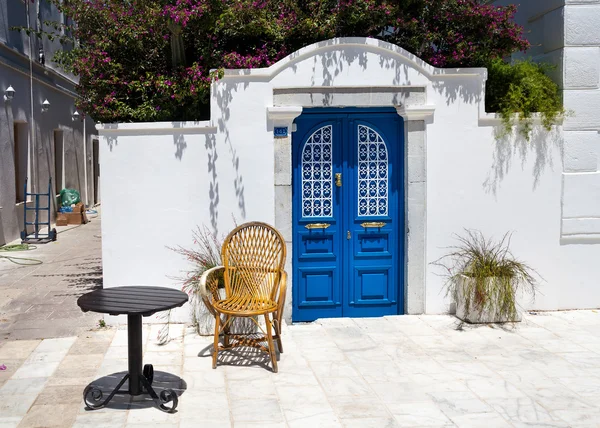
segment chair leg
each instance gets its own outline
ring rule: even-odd
[[[271,323],[270,319],[269,314],[265,314],[265,320],[267,336],[271,360],[272,362],[273,372],[277,373],[278,371],[276,356],[272,334],[271,329]]]
[[[276,333],[277,345],[280,353],[283,353],[282,339],[281,336],[281,326],[278,320],[277,320],[275,316],[273,322],[275,333]]]
[[[230,343],[229,341],[230,327],[230,315],[226,315],[225,317],[224,332],[224,347],[229,347]]]
[[[214,345],[212,359],[212,365],[213,369],[216,369],[217,365],[217,361],[219,346],[220,321],[220,315],[218,312],[215,318],[215,326],[214,341]]]

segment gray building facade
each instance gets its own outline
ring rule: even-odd
[[[62,188],[73,188],[79,191],[83,201],[88,207],[99,202],[97,140],[94,122],[75,109],[77,78],[60,70],[52,61],[53,53],[62,47],[58,41],[40,40],[34,35],[29,36],[23,31],[10,30],[15,26],[29,27],[35,30],[43,29],[43,22],[49,20],[63,22],[68,19],[46,0],[0,0],[0,245],[18,239],[23,227],[23,211],[26,204],[31,206],[34,201],[26,200],[24,186],[27,178],[28,192],[47,192],[50,177],[52,181],[51,195],[56,196]],[[53,199],[51,213],[56,212],[56,199]]]

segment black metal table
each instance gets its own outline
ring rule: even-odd
[[[85,312],[89,311],[114,315],[128,315],[128,372],[106,399],[102,401],[103,393],[99,388],[89,385],[84,391],[84,401],[89,408],[96,409],[106,406],[116,393],[127,393],[133,396],[142,394],[144,388],[160,409],[166,412],[173,412],[177,406],[178,402],[177,394],[171,389],[166,389],[157,394],[152,387],[154,372],[152,364],[146,364],[142,370],[143,356],[142,333],[142,317],[181,306],[189,300],[187,294],[178,290],[162,287],[138,286],[123,286],[93,291],[80,297],[77,302],[78,306]],[[120,391],[120,387],[129,379],[129,386],[127,391]]]

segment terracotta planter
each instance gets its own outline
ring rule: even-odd
[[[521,307],[518,302],[519,295],[515,297],[516,315],[516,319],[511,319],[494,307],[479,308],[475,303],[474,286],[470,285],[474,282],[474,279],[463,275],[461,275],[456,286],[455,303],[456,301],[456,315],[459,319],[471,323],[491,323],[514,322],[520,322],[522,318]],[[473,290],[469,300],[471,302],[467,311],[465,293],[467,289]],[[496,277],[490,277],[485,281],[496,281]]]

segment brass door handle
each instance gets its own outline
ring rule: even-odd
[[[310,230],[315,229],[326,229],[331,226],[331,224],[325,223],[311,223],[306,225],[305,224],[305,228]]]
[[[342,185],[342,174],[340,173],[335,173],[335,183],[337,187],[341,187]]]
[[[364,222],[360,225],[364,228],[380,228],[385,226],[387,224],[384,222]]]

